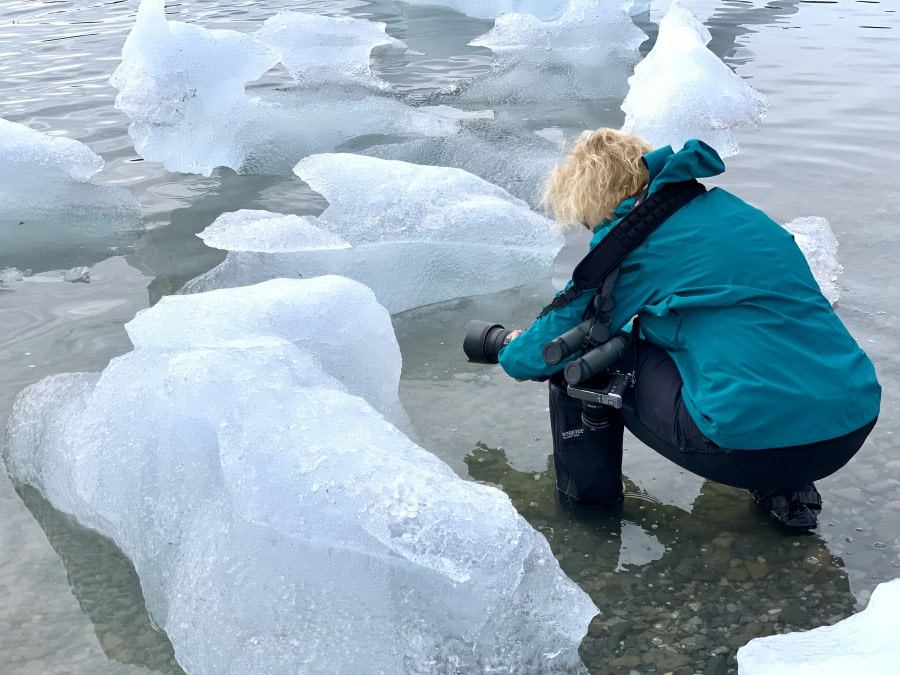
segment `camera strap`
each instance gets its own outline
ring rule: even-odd
[[[587,290],[600,288],[612,272],[618,268],[628,255],[639,246],[651,233],[676,212],[696,197],[706,192],[706,188],[696,180],[685,181],[666,185],[636,205],[619,222],[582,260],[575,268],[572,277],[572,284],[544,307],[538,318],[542,317],[551,311],[566,306]],[[605,302],[612,290],[610,286]]]

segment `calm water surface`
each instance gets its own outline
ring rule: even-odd
[[[880,423],[864,448],[844,470],[819,484],[826,502],[817,535],[785,537],[757,514],[743,492],[701,481],[665,463],[633,439],[626,439],[626,501],[621,513],[565,512],[555,503],[545,391],[539,384],[513,382],[497,369],[467,365],[459,350],[462,323],[475,316],[524,327],[582,253],[585,241],[575,237],[559,257],[557,278],[502,293],[413,310],[394,319],[405,360],[401,395],[426,447],[447,461],[462,476],[501,485],[524,516],[547,536],[563,567],[602,608],[582,646],[583,658],[593,672],[727,673],[735,670],[734,651],[751,637],[832,623],[862,608],[876,584],[900,575],[900,454],[896,449],[900,272],[898,224],[900,26],[894,2],[836,2],[696,0],[687,3],[714,33],[710,47],[770,100],[769,116],[758,129],[740,132],[741,151],[718,182],[758,205],[781,222],[807,215],[826,216],[839,238],[843,263],[841,317],[875,362],[885,392]],[[131,348],[122,325],[141,310],[223,259],[194,236],[222,213],[244,207],[316,214],[323,202],[288,176],[241,176],[224,169],[207,178],[173,174],[136,156],[126,132],[128,120],[113,107],[115,92],[107,83],[137,9],[133,0],[0,0],[0,117],[84,142],[107,161],[95,182],[129,189],[142,205],[145,228],[90,247],[52,247],[0,220],[0,267],[32,271],[25,280],[0,283],[0,427],[19,389],[51,373],[102,369],[109,359]],[[134,570],[111,543],[71,523],[35,493],[0,478],[0,670],[5,673],[179,673],[170,645],[149,623]],[[492,24],[436,7],[413,7],[388,1],[187,1],[167,3],[170,17],[211,27],[250,31],[281,9],[309,8],[386,21],[389,33],[406,41],[414,55],[377,63],[384,77],[412,101],[424,101],[446,84],[487,73],[492,55],[465,44]],[[561,102],[496,110],[499,116],[529,129],[555,128],[570,135],[583,128],[621,124],[620,101]],[[62,283],[56,270],[92,265],[90,285]],[[253,85],[259,89],[285,85],[284,74],[272,73]],[[635,19],[652,38],[657,30],[647,14]]]

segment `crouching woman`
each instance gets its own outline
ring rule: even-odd
[[[557,487],[564,501],[609,505],[621,499],[622,427],[668,460],[704,478],[751,491],[756,502],[783,525],[801,529],[815,528],[821,498],[812,482],[836,472],[853,457],[877,422],[881,392],[872,363],[843,325],[822,293],[792,235],[757,209],[719,187],[706,191],[702,191],[667,217],[621,262],[602,308],[609,335],[633,327],[630,347],[613,369],[630,375],[620,409],[608,408],[604,424],[583,424],[581,402],[568,396],[562,370],[578,353],[550,366],[542,357],[543,345],[598,313],[597,288],[575,293],[567,286],[525,332],[515,331],[499,355],[500,365],[515,379],[549,380]],[[664,188],[720,174],[725,168],[716,151],[698,140],[688,141],[678,153],[667,146],[654,151],[640,138],[609,129],[584,132],[548,180],[544,199],[562,225],[580,224],[592,229],[591,251],[601,243],[637,205]]]

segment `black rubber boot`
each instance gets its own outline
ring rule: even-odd
[[[560,501],[567,505],[590,505],[610,508],[622,503],[624,491],[622,476],[623,434],[624,426],[617,412],[611,408],[607,426],[595,428],[584,425],[582,418],[582,406],[580,400],[567,396],[565,381],[555,376],[549,380],[550,398],[550,412],[557,486]]]
[[[759,507],[776,521],[792,531],[803,531],[817,528],[817,519],[816,514],[821,510],[822,504],[821,496],[811,482],[793,487],[772,491],[751,490],[754,501]]]

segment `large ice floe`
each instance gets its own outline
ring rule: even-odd
[[[164,0],[141,0],[135,24],[123,47],[122,61],[109,80],[119,91],[115,104],[132,119],[128,130],[137,151],[145,159],[162,162],[168,170],[208,175],[219,165],[243,172],[288,173],[295,162],[307,154],[332,150],[342,143],[360,135],[395,134],[443,135],[459,129],[455,120],[421,111],[379,93],[386,86],[371,73],[369,62],[371,49],[383,45],[399,47],[403,44],[384,34],[385,24],[350,18],[332,18],[300,13],[280,14],[268,20],[255,34],[216,30],[165,19]],[[294,90],[258,89],[252,96],[245,87],[281,63],[298,84]],[[337,107],[343,112],[338,117],[332,113]]]
[[[463,92],[462,100],[495,103],[521,102],[538,100],[587,99],[624,95],[627,90],[626,80],[640,57],[638,49],[647,36],[631,21],[625,0],[570,0],[560,17],[549,21],[540,20],[531,14],[504,14],[497,19],[491,31],[469,43],[491,49],[495,58],[491,73],[475,81]]]
[[[822,293],[833,306],[840,301],[841,293],[838,277],[843,270],[838,257],[838,241],[827,219],[819,217],[799,217],[782,226],[793,235],[796,243],[803,253],[818,284]]]
[[[300,217],[246,210],[223,215],[199,235],[210,245],[231,251],[222,264],[184,286],[187,293],[244,285],[278,277],[296,278],[338,273],[371,286],[380,302],[392,313],[448,299],[497,291],[551,275],[553,259],[564,241],[551,222],[500,188],[460,169],[422,166],[355,155],[335,153],[310,156],[298,163],[295,173],[330,203],[320,217]]]
[[[723,158],[736,154],[738,147],[732,128],[757,125],[766,114],[767,104],[765,97],[727,67],[706,45],[712,39],[708,29],[677,1],[673,0],[670,9],[660,22],[657,40],[652,50],[636,68],[628,82],[631,87],[621,107],[626,114],[623,130],[640,136],[657,148],[668,144],[679,149],[687,139],[698,138],[713,146]]]
[[[560,569],[545,538],[528,525],[500,490],[458,478],[445,464],[407,438],[394,423],[407,424],[397,398],[401,359],[388,314],[367,288],[351,280],[332,276],[306,280],[275,280],[250,287],[166,298],[125,325],[135,350],[112,361],[103,372],[51,376],[26,389],[17,400],[8,424],[4,457],[12,478],[36,487],[56,508],[113,540],[134,563],[152,619],[171,639],[178,660],[188,673],[385,672],[585,672],[576,650],[598,608]]]
[[[897,607],[900,602],[900,578],[881,584],[874,590],[866,610],[832,625],[820,627],[806,632],[777,635],[754,639],[737,651],[739,675],[845,675],[849,673],[884,674],[896,673],[900,658],[900,622],[896,620]]]
[[[140,205],[128,190],[93,184],[88,181],[105,165],[102,158],[80,142],[60,136],[53,136],[0,118],[0,269],[15,264],[36,268],[40,261],[53,263],[55,252],[78,247],[84,260],[91,260],[91,251],[101,251],[130,239],[141,224]],[[69,262],[60,257],[59,265]]]

